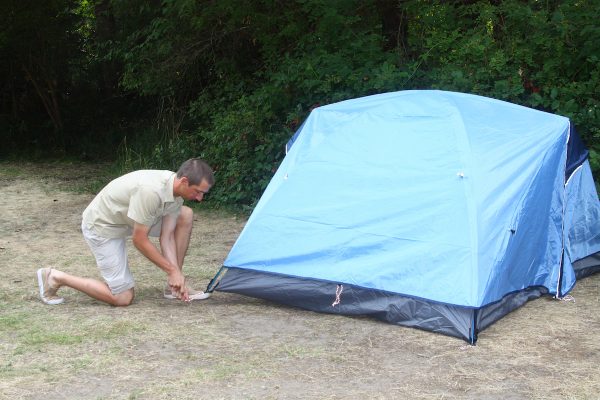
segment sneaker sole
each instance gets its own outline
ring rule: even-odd
[[[209,293],[201,292],[203,293],[199,293],[189,296],[190,301],[197,300],[203,300],[208,298],[212,295]]]
[[[37,271],[37,277],[39,290],[40,298],[45,304],[51,305],[55,305],[60,304],[64,302],[64,298],[48,299],[44,296],[44,282],[43,277],[44,269],[46,268],[39,268]]]
[[[190,301],[199,300],[203,300],[208,298],[212,295],[209,293],[201,292],[203,293],[199,293],[192,295],[190,295],[189,298]],[[164,294],[164,298],[167,299],[171,300],[175,300],[178,298],[177,297],[171,294]]]

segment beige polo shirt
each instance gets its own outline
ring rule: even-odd
[[[177,216],[183,203],[182,197],[173,197],[173,185],[176,174],[170,171],[152,170],[139,170],[127,174],[113,180],[99,192],[83,213],[83,223],[100,236],[108,238],[123,238],[132,235],[134,222],[148,226],[152,226],[162,221],[162,217],[171,214]]]

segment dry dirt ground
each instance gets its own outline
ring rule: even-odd
[[[135,304],[126,308],[111,308],[67,288],[62,293],[67,302],[58,306],[46,306],[39,301],[34,273],[39,266],[53,266],[78,275],[98,277],[90,251],[79,233],[80,214],[94,195],[72,191],[92,179],[103,179],[100,169],[91,165],[0,163],[0,399],[449,399],[600,399],[600,274],[581,280],[572,293],[574,302],[543,298],[530,302],[481,333],[476,347],[451,337],[382,323],[371,319],[318,314],[237,295],[216,293],[209,300],[187,304],[161,298],[165,275],[131,249],[130,260],[137,283]],[[196,212],[196,223],[185,271],[192,285],[202,289],[220,266],[244,224],[244,217],[199,208]]]

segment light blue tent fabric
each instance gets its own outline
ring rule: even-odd
[[[350,100],[317,108],[312,112],[288,146],[288,152],[223,265],[238,270],[302,280],[326,282],[474,310],[502,301],[508,295],[539,286],[543,292],[562,296],[573,288],[576,278],[572,262],[600,251],[600,206],[587,160],[565,181],[570,122],[567,118],[480,96],[442,91],[402,91]]]

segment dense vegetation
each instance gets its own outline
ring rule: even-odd
[[[218,0],[43,0],[0,0],[0,72],[4,79],[0,88],[0,130],[3,136],[0,157],[66,156],[93,160],[107,158],[118,161],[123,169],[143,167],[175,168],[185,157],[202,156],[217,169],[218,184],[210,195],[215,202],[252,206],[283,157],[283,146],[313,107],[349,98],[395,90],[435,88],[480,94],[567,116],[575,123],[586,144],[591,148],[591,161],[597,176],[600,170],[600,0],[470,0],[447,2],[416,0]]]

